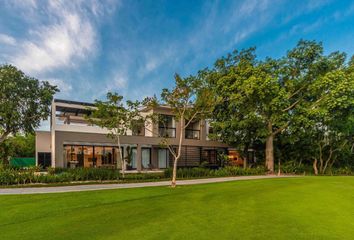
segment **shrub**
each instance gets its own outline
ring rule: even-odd
[[[86,181],[93,180],[97,181],[110,180],[116,180],[120,178],[120,174],[118,170],[109,169],[91,168],[63,169],[57,169],[49,168],[47,174],[36,174],[36,169],[34,168],[27,169],[21,170],[17,170],[10,168],[4,168],[0,170],[0,185],[26,184],[31,183],[59,183],[75,181]]]
[[[245,169],[240,167],[234,166],[228,166],[223,168],[217,169],[209,169],[200,167],[190,168],[181,168],[177,169],[177,178],[183,179],[184,178],[189,178],[210,177],[222,177],[233,176],[254,175],[259,175],[264,174],[266,173],[266,169],[264,167],[248,168]],[[172,169],[166,169],[164,173],[166,178],[168,178],[172,177]]]
[[[333,175],[354,175],[354,170],[349,167],[345,166],[347,167],[333,168],[332,168],[328,170],[328,174]]]

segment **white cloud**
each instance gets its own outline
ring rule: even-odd
[[[113,81],[111,85],[114,88],[119,90],[127,88],[127,84],[128,82],[125,76],[117,74],[113,79]]]
[[[52,5],[48,7],[48,15],[53,13],[53,19],[49,25],[41,26],[31,29],[31,35],[32,39],[24,41],[20,44],[20,51],[10,60],[17,66],[30,74],[41,73],[63,67],[70,67],[74,66],[76,61],[86,59],[84,58],[94,53],[96,49],[96,33],[92,24],[87,18],[86,16],[82,15],[75,9],[69,9],[61,8],[56,5]],[[54,1],[49,2],[54,4]]]
[[[11,36],[10,36],[6,34],[1,34],[0,32],[0,43],[10,45],[15,45],[16,43],[16,39]]]
[[[28,27],[26,36],[19,39],[10,38],[6,35],[0,35],[0,42],[11,44],[17,44],[18,48],[13,51],[7,61],[17,66],[24,71],[29,74],[42,77],[54,70],[76,67],[79,64],[95,56],[99,48],[98,34],[96,28],[101,18],[105,16],[107,12],[113,12],[118,2],[116,1],[108,1],[104,3],[96,0],[85,0],[67,1],[61,0],[44,2],[40,4],[36,1],[26,1],[6,1],[7,6],[17,11],[19,16],[29,15],[23,19],[29,27]]]
[[[55,78],[48,78],[50,79],[45,79],[46,82],[47,80],[50,84],[55,85],[59,88],[61,95],[66,97],[70,95],[73,88],[71,84],[61,79]]]

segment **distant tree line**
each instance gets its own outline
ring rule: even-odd
[[[216,100],[211,118],[214,131],[213,137],[224,141],[240,149],[245,158],[249,149],[257,149],[269,172],[274,172],[274,166],[276,162],[295,162],[299,164],[310,164],[313,168],[315,174],[323,173],[332,166],[354,166],[353,150],[354,116],[354,60],[353,56],[348,62],[345,52],[333,52],[326,55],[320,42],[300,40],[295,48],[288,51],[286,55],[278,59],[267,58],[263,60],[258,59],[254,48],[234,52],[216,61],[214,67],[199,72],[198,77],[202,79],[213,93]]]

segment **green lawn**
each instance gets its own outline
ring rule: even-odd
[[[295,239],[354,239],[354,177],[306,177],[304,178],[270,179],[243,181],[179,187],[175,189],[164,187],[97,191],[93,192],[64,193],[37,195],[11,196],[0,196],[0,240],[17,239],[131,239]]]

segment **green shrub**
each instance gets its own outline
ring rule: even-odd
[[[228,166],[223,168],[217,169],[211,169],[199,167],[191,168],[181,168],[177,169],[177,178],[183,179],[184,178],[190,178],[211,177],[223,177],[232,176],[255,175],[259,175],[264,174],[266,173],[266,169],[264,167],[248,168],[245,169],[240,167],[234,166]],[[166,169],[164,173],[166,178],[171,178],[172,176],[172,169],[170,169],[172,168]]]
[[[352,168],[345,166],[347,167],[333,168],[329,169],[327,172],[328,174],[333,175],[354,175],[354,170]]]
[[[60,183],[76,181],[87,181],[94,180],[92,181],[115,180],[120,179],[120,174],[118,170],[108,169],[92,168],[88,168],[66,169],[67,170],[49,168],[47,174],[35,174],[35,168],[26,169],[18,170],[10,168],[4,168],[0,170],[0,185],[26,184],[31,183]]]

